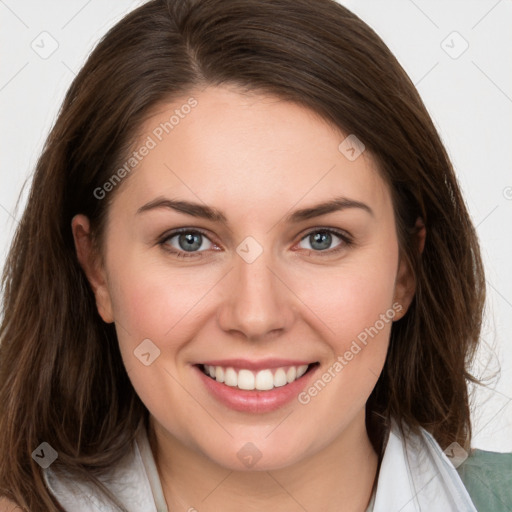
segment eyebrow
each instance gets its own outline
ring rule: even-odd
[[[156,198],[138,209],[137,214],[156,209],[167,208],[196,217],[227,225],[228,224],[227,217],[220,210],[203,204],[180,200],[173,200],[165,198]],[[330,213],[354,208],[362,210],[374,216],[373,210],[367,205],[359,201],[353,200],[343,197],[337,197],[333,199],[307,208],[297,210],[289,214],[285,218],[285,222],[290,223],[296,223]]]

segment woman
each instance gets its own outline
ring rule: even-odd
[[[472,446],[467,388],[468,368],[478,342],[485,291],[478,241],[446,152],[413,84],[379,37],[352,13],[331,0],[266,0],[204,1],[152,0],[126,17],[104,37],[72,84],[37,167],[28,204],[10,252],[4,278],[5,314],[1,328],[0,368],[1,446],[4,460],[0,475],[0,494],[24,510],[226,511],[237,510],[379,511],[440,510],[475,511],[478,499],[499,508],[508,498],[492,474],[470,470],[484,455],[477,451],[455,470]],[[480,481],[493,486],[484,498],[467,482]]]

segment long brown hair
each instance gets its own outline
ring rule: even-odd
[[[416,295],[406,315],[393,324],[387,362],[367,405],[367,428],[377,453],[382,453],[384,435],[391,416],[417,430],[421,425],[432,433],[443,448],[454,441],[469,448],[471,433],[467,380],[475,380],[467,371],[479,338],[485,291],[485,282],[477,238],[446,151],[413,84],[382,40],[359,18],[333,0],[152,0],[125,17],[103,37],[70,87],[38,162],[27,205],[11,246],[3,275],[4,313],[0,330],[0,492],[31,512],[62,510],[44,486],[40,468],[30,455],[41,442],[47,442],[60,454],[55,464],[90,480],[117,462],[130,446],[147,411],[130,383],[121,358],[113,325],[106,325],[99,316],[92,291],[76,257],[71,230],[71,217],[80,212],[89,217],[96,240],[100,240],[109,204],[122,184],[100,201],[93,192],[107,182],[129,152],[147,115],[156,107],[206,85],[232,84],[249,91],[273,94],[311,109],[347,134],[356,134],[373,156],[391,190],[401,254],[410,264],[416,278]],[[424,219],[427,235],[423,254],[419,253],[413,236],[417,217]]]

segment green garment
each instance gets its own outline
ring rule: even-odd
[[[512,512],[512,453],[500,453],[474,449],[467,459],[457,468],[459,474],[478,512]]]

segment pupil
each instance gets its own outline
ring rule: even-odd
[[[312,235],[311,234],[312,242],[311,240],[311,245],[314,249],[316,243],[320,244],[316,248],[321,250],[324,249],[328,249],[330,245],[331,241],[331,237],[330,233],[324,232],[319,232]]]
[[[179,240],[179,246],[185,250],[193,250],[198,249],[201,245],[201,234],[195,234],[187,233],[189,234],[180,235]]]

